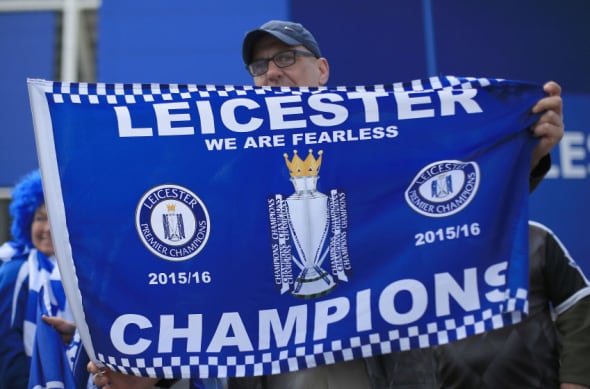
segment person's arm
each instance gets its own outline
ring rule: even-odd
[[[544,279],[547,293],[557,314],[555,324],[560,340],[560,368],[559,375],[562,388],[576,388],[575,384],[585,388],[590,387],[590,369],[588,369],[588,357],[590,353],[590,285],[581,270],[569,255],[567,251],[551,231],[547,231],[545,239],[545,260]]]
[[[541,159],[534,169],[530,171],[529,180],[529,193],[532,193],[543,179],[547,173],[550,169],[551,165],[551,158],[549,153],[543,157]]]
[[[557,317],[556,322],[556,326],[560,335],[561,345],[560,359],[561,363],[560,372],[560,381],[562,382],[562,389],[569,386],[563,386],[566,383],[579,385],[571,387],[590,388],[590,374],[588,367],[588,356],[590,356],[590,296],[587,296],[576,303],[566,311]]]
[[[22,325],[26,306],[28,288],[14,288],[17,283],[17,278],[22,266],[26,266],[26,262],[22,260],[13,260],[3,264],[0,268],[0,388],[26,389],[28,386],[28,381],[30,365],[30,357],[27,356],[24,348],[23,335],[23,329]],[[15,303],[14,322],[13,320],[13,302]],[[15,292],[17,295],[15,300],[14,297]]]

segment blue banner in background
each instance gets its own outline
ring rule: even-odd
[[[46,197],[60,268],[81,338],[92,359],[120,371],[148,376],[199,377],[258,375],[289,371],[399,350],[441,344],[519,321],[525,312],[528,284],[528,180],[530,153],[535,143],[527,129],[536,119],[529,110],[544,94],[540,85],[489,79],[442,77],[383,86],[323,88],[271,88],[161,84],[84,84],[28,80]]]

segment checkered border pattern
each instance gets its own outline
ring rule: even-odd
[[[415,348],[420,348],[443,344],[487,331],[520,322],[528,310],[527,293],[526,289],[519,289],[514,297],[510,297],[502,304],[493,309],[474,312],[463,317],[462,321],[454,319],[444,319],[421,326],[412,326],[391,330],[386,333],[375,333],[356,336],[345,341],[339,340],[316,344],[310,347],[303,346],[269,352],[263,352],[239,357],[231,356],[227,357],[171,356],[151,358],[117,358],[98,353],[97,358],[111,369],[124,373],[144,376],[174,378],[187,378],[197,376],[202,378],[217,377],[262,375],[293,371],[331,363]]]
[[[53,102],[59,104],[68,102],[75,104],[96,104],[125,105],[139,103],[156,103],[193,98],[193,95],[197,95],[201,98],[206,98],[213,94],[224,97],[233,96],[244,96],[252,93],[261,95],[268,94],[326,91],[331,89],[327,87],[275,87],[196,85],[192,84],[136,84],[80,83],[52,82],[52,91],[48,92]],[[460,89],[470,89],[499,83],[503,80],[495,79],[445,76],[447,77],[433,77],[426,79],[388,85],[359,86],[349,87],[336,87],[332,89],[340,92],[355,91],[375,91],[381,90],[390,92],[435,90],[447,88]]]

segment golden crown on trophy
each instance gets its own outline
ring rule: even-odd
[[[177,207],[173,204],[170,204],[166,205],[166,206],[168,210],[168,212],[173,212],[175,211],[175,207]]]
[[[322,161],[323,150],[318,151],[318,158],[316,159],[313,155],[312,149],[309,149],[309,152],[304,161],[299,156],[297,150],[293,150],[293,157],[291,161],[289,161],[287,152],[284,155],[285,162],[289,170],[291,177],[304,177],[317,176],[319,172]]]

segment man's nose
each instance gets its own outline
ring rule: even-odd
[[[266,75],[269,78],[275,77],[278,73],[279,75],[282,70],[272,61],[269,61],[268,64],[268,69]]]

